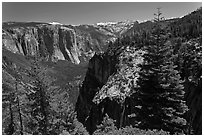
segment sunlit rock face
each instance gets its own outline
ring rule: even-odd
[[[69,60],[76,64],[80,63],[79,57],[77,55],[78,48],[76,44],[76,34],[74,30],[68,28],[64,28],[60,26],[50,25],[40,25],[36,26],[22,27],[9,28],[4,30],[3,39],[3,48],[5,48],[15,53],[18,53],[27,56],[38,56],[46,58],[48,60]]]
[[[135,121],[137,113],[134,108],[138,105],[136,101],[137,96],[134,96],[138,84],[137,83],[138,78],[140,69],[139,66],[143,61],[143,56],[145,51],[132,48],[133,47],[125,46],[122,48],[120,48],[114,51],[107,52],[103,54],[95,55],[89,62],[89,66],[82,87],[80,87],[79,96],[76,105],[77,116],[80,122],[84,124],[91,135],[96,130],[97,126],[103,119],[106,114],[115,120],[115,125],[118,127],[124,127],[136,123],[131,123]],[[185,116],[189,123],[188,127],[191,126],[195,134],[201,134],[202,132],[202,78],[198,78],[195,80],[185,80],[184,85],[185,95],[185,99],[189,109]],[[186,131],[190,133],[192,131]]]
[[[82,122],[86,127],[88,131],[92,134],[96,128],[96,125],[100,124],[101,121],[106,113],[113,119],[117,121],[115,123],[117,127],[127,126],[131,123],[131,119],[129,117],[132,113],[133,102],[130,97],[134,93],[133,89],[137,82],[138,75],[139,69],[138,65],[143,62],[142,54],[143,55],[145,51],[139,50],[133,47],[125,46],[118,50],[109,50],[103,54],[96,54],[89,62],[87,73],[80,91],[76,106],[77,116],[80,122]]]
[[[15,53],[21,54],[27,56],[37,56],[44,57],[45,59],[54,61],[59,60],[68,60],[73,63],[78,64],[82,61],[87,61],[93,56],[95,52],[103,52],[103,47],[106,43],[106,39],[105,42],[97,40],[96,38],[92,38],[90,34],[70,27],[66,27],[58,25],[51,25],[45,24],[47,25],[42,25],[23,27],[16,27],[3,29],[2,44],[4,48],[9,50]],[[98,39],[103,39],[102,37]]]
[[[95,95],[100,89],[107,81],[110,75],[114,73],[116,70],[116,66],[115,68],[116,62],[117,62],[115,56],[96,54],[90,59],[89,63],[88,68],[85,79],[83,83],[82,87],[80,87],[80,91],[76,106],[77,116],[78,120],[84,124],[91,135],[96,128],[96,125],[101,121],[103,116],[102,115],[101,109],[95,104],[92,101]]]
[[[29,23],[21,22],[9,22],[7,23],[3,23],[2,42],[3,48],[7,49],[15,53],[21,54],[27,56],[38,56],[43,57],[47,60],[55,61],[60,60],[68,60],[75,64],[79,64],[81,62],[88,61],[96,53],[100,53],[105,52],[107,48],[110,41],[114,41],[118,36],[117,34],[128,29],[132,26],[133,22],[129,22],[123,23],[120,22],[110,25],[83,25],[74,26],[70,25],[64,25],[56,22],[48,23],[43,23],[27,22]]]

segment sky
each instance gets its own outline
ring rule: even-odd
[[[143,2],[145,3],[139,2],[81,2],[75,2],[77,3],[69,2],[26,2],[2,2],[2,22],[8,21],[25,22],[23,21],[30,22],[30,21],[37,22],[58,22],[64,24],[71,24],[75,25],[82,24],[92,24],[100,22],[118,21],[129,20],[137,20],[141,21],[154,19],[153,13],[157,12],[157,8],[160,7],[163,14],[164,18],[179,17],[185,15],[193,11],[202,6],[202,2]]]

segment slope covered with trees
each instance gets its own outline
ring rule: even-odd
[[[127,129],[131,129],[131,132],[137,131],[137,127],[141,132],[149,130],[156,131],[161,130],[168,134],[202,134],[202,124],[195,124],[202,122],[202,97],[200,96],[202,92],[201,78],[202,66],[201,68],[202,61],[201,34],[200,30],[193,30],[199,34],[190,38],[185,35],[175,35],[174,31],[170,28],[179,22],[185,24],[187,19],[192,18],[201,21],[201,16],[196,16],[201,13],[201,9],[199,9],[179,19],[165,21],[160,18],[161,13],[155,14],[158,16],[155,22],[150,22],[151,26],[139,29],[136,29],[132,32],[117,39],[114,43],[110,42],[109,47],[106,53],[97,57],[97,55],[90,61],[89,68],[82,86],[80,90],[80,97],[77,102],[77,115],[79,119],[86,127],[91,134],[95,131],[100,135],[99,131],[104,132],[105,128],[99,124],[107,125],[107,123],[103,123],[103,118],[107,115],[115,121],[113,128],[102,134],[116,134],[125,127],[128,126]],[[114,60],[102,67],[107,60]],[[81,106],[84,106],[81,112]],[[97,84],[90,84],[92,83],[99,83]],[[197,25],[201,27],[199,23]]]
[[[37,53],[34,55],[25,56],[17,54],[6,48],[2,48],[3,53],[2,60],[2,134],[11,135],[69,135],[85,135],[89,134],[98,135],[141,135],[145,134],[149,135],[190,134],[202,134],[202,37],[202,24],[201,22],[202,8],[201,8],[183,17],[169,20],[163,20],[161,11],[157,11],[155,20],[146,22],[140,24],[136,22],[133,26],[114,41],[110,41],[105,47],[108,47],[104,53],[96,53],[89,61],[88,68],[86,63],[77,65],[70,62],[61,60],[54,62],[47,60]],[[82,40],[86,42],[85,48],[89,49],[93,43],[88,48],[90,39],[85,40],[81,33],[87,31],[93,39],[104,36],[92,26],[81,25],[75,28],[81,29],[78,36]],[[46,52],[52,52],[53,50],[48,43],[54,43],[46,31],[46,26],[40,36],[46,39],[44,44],[51,49]],[[71,35],[71,30],[65,31],[59,31],[58,29],[62,46],[74,41],[65,41],[68,37],[68,31]],[[37,24],[33,23],[26,24],[20,23],[20,25],[37,26],[42,23]],[[5,29],[9,30],[9,25],[5,25]],[[27,43],[28,48],[33,47]],[[63,26],[73,28],[72,26]],[[28,34],[34,34],[32,31]],[[20,46],[18,42],[16,46]]]
[[[74,110],[75,101],[77,97],[78,83],[74,77],[70,81],[71,78],[63,83],[61,78],[60,80],[55,73],[58,71],[47,67],[46,66],[43,61],[38,58],[29,58],[25,59],[24,56],[17,56],[9,51],[6,55],[4,51],[3,57],[2,76],[3,74],[2,87],[2,125],[2,134],[19,135],[17,134],[26,135],[32,134],[35,135],[39,135],[72,134],[89,134],[84,127],[76,118],[76,114]],[[68,85],[69,82],[72,86]],[[60,86],[59,82],[62,84]],[[78,76],[80,73],[77,73]],[[52,73],[49,71],[53,71]],[[63,84],[67,83],[66,85]]]

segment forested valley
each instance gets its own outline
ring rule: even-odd
[[[159,8],[154,15],[154,20],[140,23],[136,22],[129,28],[123,32],[111,33],[106,34],[108,27],[98,26],[72,26],[66,25],[62,26],[39,23],[22,23],[24,22],[3,23],[2,30],[2,134],[7,135],[122,135],[183,135],[202,134],[202,7],[180,18],[165,19]]]

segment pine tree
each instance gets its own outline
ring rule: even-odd
[[[31,116],[31,118],[29,124],[30,129],[32,132],[32,134],[38,134],[47,135],[48,133],[48,125],[49,127],[48,118],[49,114],[48,112],[49,106],[48,97],[46,93],[47,87],[46,83],[44,81],[44,76],[45,76],[40,69],[40,68],[37,61],[35,60],[32,67],[29,75],[33,78],[32,85],[34,85],[30,87],[31,92],[30,93],[28,96],[28,98],[30,102],[29,106],[31,110],[30,114]]]
[[[153,15],[157,16],[154,18],[155,26],[151,37],[149,43],[149,45],[145,45],[146,49],[146,53],[144,56],[144,62],[141,68],[140,77],[138,83],[140,87],[137,93],[138,98],[138,102],[141,107],[139,112],[141,119],[140,123],[138,127],[154,129],[162,129],[171,132],[169,133],[174,133],[177,131],[181,132],[186,122],[185,120],[181,118],[183,114],[187,111],[187,106],[183,100],[184,94],[182,83],[180,76],[173,62],[174,57],[172,47],[171,45],[166,45],[166,40],[165,31],[162,27],[162,19],[160,9],[158,9],[158,13]]]
[[[5,117],[2,117],[2,122],[5,123],[9,123],[5,126],[6,125],[2,125],[4,129],[3,132],[3,134],[11,135],[15,133],[16,132],[14,120],[13,107],[14,102],[14,98],[13,94],[14,96],[13,90],[9,85],[9,84],[3,82],[2,87],[2,111],[5,111],[8,106],[9,113],[7,114],[8,116],[7,120]]]
[[[21,78],[19,73],[18,72],[20,69],[12,62],[8,60],[7,59],[7,64],[8,66],[4,68],[6,70],[11,73],[11,75],[7,75],[5,79],[3,80],[2,89],[3,89],[2,94],[2,101],[4,108],[5,109],[9,109],[10,120],[8,125],[4,132],[7,134],[19,134],[23,135],[23,120],[22,113],[21,108],[22,110],[21,101],[19,100],[19,96],[22,95],[19,89],[19,82]],[[7,117],[3,116],[5,117],[5,123],[7,123]],[[3,113],[6,114],[6,113],[7,112]]]
[[[19,98],[17,92],[18,94],[18,79],[16,79],[15,86],[16,92],[17,96],[16,94],[17,101],[17,105],[19,118],[20,126],[20,134],[23,135],[23,122],[22,118],[21,109]]]

